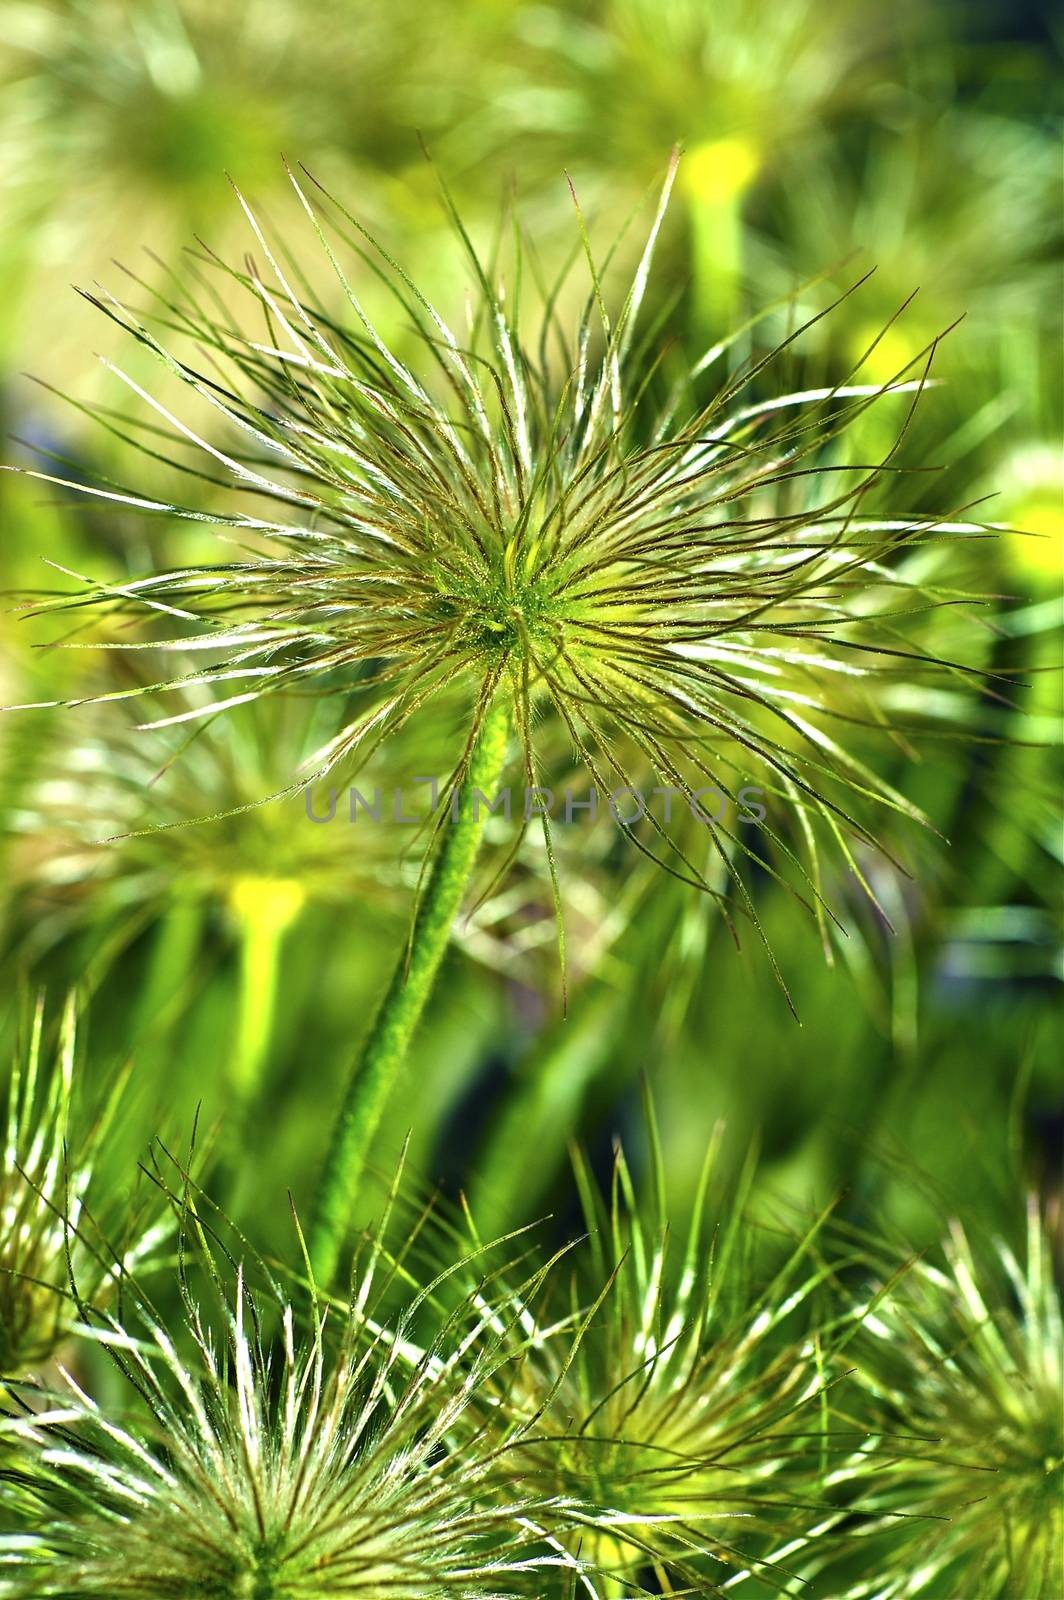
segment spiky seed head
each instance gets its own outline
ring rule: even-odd
[[[824,1461],[840,1447],[829,1425],[823,1350],[809,1334],[803,1312],[821,1277],[812,1247],[817,1228],[784,1254],[758,1289],[741,1193],[731,1196],[719,1222],[709,1226],[704,1207],[717,1141],[713,1141],[686,1241],[671,1239],[664,1208],[661,1163],[645,1193],[636,1192],[622,1152],[617,1153],[611,1196],[603,1198],[580,1160],[577,1169],[590,1231],[587,1250],[594,1267],[578,1284],[570,1310],[575,1332],[570,1341],[537,1337],[541,1323],[523,1326],[530,1352],[505,1403],[537,1418],[537,1437],[523,1446],[535,1482],[588,1508],[579,1532],[580,1547],[623,1593],[635,1593],[652,1572],[664,1592],[718,1594],[752,1571],[771,1591],[784,1586],[806,1534],[823,1511],[817,1492]],[[590,1283],[599,1285],[588,1310],[581,1311]]]
[[[747,186],[765,160],[786,158],[800,141],[826,125],[888,63],[897,20],[862,0],[847,0],[827,14],[805,0],[781,0],[769,29],[757,0],[723,0],[710,9],[700,0],[677,0],[665,13],[650,0],[616,0],[576,26],[562,6],[546,6],[534,38],[541,54],[525,45],[515,69],[524,92],[502,100],[521,128],[531,117],[535,134],[549,151],[568,150],[595,149],[595,157],[629,193],[633,175],[641,182],[663,139],[681,139],[694,158],[688,180],[694,197],[713,199],[729,196]],[[544,71],[565,88],[564,97],[529,93],[533,75],[538,89]]]
[[[334,786],[303,794],[297,772],[336,731],[330,703],[275,698],[218,722],[196,722],[192,738],[182,726],[145,738],[138,726],[146,716],[145,700],[91,707],[66,722],[7,821],[10,840],[9,942],[29,957],[67,938],[93,931],[120,944],[177,904],[197,906],[240,928],[250,922],[289,926],[306,904],[360,901],[366,908],[399,906],[406,900],[402,869],[387,828],[366,826],[352,834],[349,796]],[[428,755],[421,750],[408,758],[411,771]],[[314,825],[309,816],[326,821],[331,814],[336,826]]]
[[[1064,1332],[1051,1243],[1053,1232],[1034,1198],[1030,1199],[1023,1247],[975,1245],[959,1222],[952,1225],[938,1260],[924,1258],[903,1269],[860,1311],[861,1332],[845,1352],[867,1401],[859,1418],[868,1429],[867,1444],[839,1473],[849,1498],[855,1497],[862,1520],[847,1524],[836,1568],[820,1565],[817,1573],[852,1571],[854,1532],[869,1540],[870,1553],[858,1565],[878,1568],[875,1579],[839,1581],[838,1593],[850,1600],[907,1600],[961,1594],[974,1600],[1002,1600],[1006,1596],[1053,1600],[1064,1588]]]
[[[872,503],[898,465],[894,446],[882,462],[856,463],[845,452],[846,427],[872,403],[911,405],[925,383],[930,348],[887,385],[861,383],[859,370],[835,386],[784,394],[772,387],[772,351],[742,328],[686,369],[637,327],[675,162],[629,290],[614,313],[588,247],[589,289],[583,314],[563,325],[559,284],[544,288],[538,341],[523,333],[520,235],[508,291],[452,215],[474,279],[469,327],[457,334],[405,273],[339,204],[291,180],[348,301],[346,326],[317,304],[245,206],[263,261],[240,272],[208,259],[262,316],[262,329],[243,331],[194,292],[141,318],[110,297],[97,302],[152,354],[204,412],[202,424],[187,423],[131,377],[125,381],[161,419],[174,463],[209,480],[209,500],[181,505],[160,494],[73,485],[117,505],[213,525],[248,545],[245,554],[81,592],[76,603],[156,620],[154,647],[183,653],[192,645],[211,663],[189,677],[212,688],[211,707],[173,712],[175,724],[292,687],[329,694],[358,690],[359,707],[323,755],[321,768],[374,749],[423,713],[466,705],[468,754],[494,697],[508,698],[525,787],[548,784],[558,748],[570,750],[602,797],[625,786],[671,792],[725,866],[727,889],[716,887],[675,828],[654,813],[618,825],[641,851],[757,924],[738,864],[750,856],[819,907],[816,838],[834,839],[858,874],[852,845],[876,843],[874,812],[919,813],[863,760],[864,730],[910,732],[923,687],[950,668],[923,642],[932,612],[963,597],[924,580],[912,561],[929,541],[976,532],[956,519],[891,514]],[[409,354],[398,355],[368,318],[336,239],[383,278],[411,324]],[[756,836],[735,819],[742,782],[761,784],[773,801]],[[141,435],[162,482],[156,432]],[[551,877],[555,857],[544,817]],[[162,341],[184,339],[180,356]]]
[[[0,1431],[14,1448],[19,1510],[27,1493],[36,1500],[25,1531],[0,1539],[9,1595],[149,1600],[329,1600],[341,1594],[404,1600],[493,1600],[540,1593],[553,1572],[581,1570],[548,1531],[565,1507],[524,1487],[515,1431],[501,1421],[488,1428],[472,1402],[500,1358],[487,1307],[460,1307],[461,1339],[445,1324],[411,1360],[410,1330],[402,1318],[386,1329],[352,1313],[331,1315],[304,1299],[302,1332],[292,1303],[275,1290],[251,1290],[237,1268],[220,1324],[186,1282],[186,1327],[167,1327],[133,1287],[121,1315],[98,1319],[87,1334],[108,1349],[136,1392],[140,1418],[110,1414],[69,1380],[64,1389],[13,1388]]]
[[[386,13],[339,0],[320,0],[311,29],[297,0],[249,0],[238,29],[208,0],[149,0],[132,23],[124,0],[79,5],[75,19],[66,0],[44,1],[11,11],[5,33],[0,131],[5,173],[5,207],[12,226],[46,267],[8,280],[20,303],[19,338],[36,365],[46,350],[69,370],[88,361],[84,382],[93,383],[91,321],[52,314],[53,294],[67,279],[65,261],[92,262],[92,272],[148,238],[164,257],[181,248],[194,227],[243,250],[238,230],[230,228],[223,171],[238,173],[284,205],[277,151],[296,147],[329,169],[359,170],[358,151],[372,152],[372,169],[415,166],[418,155],[409,131],[453,124],[456,103],[483,62],[484,13],[450,3],[436,50],[421,51],[422,7],[399,0]],[[98,370],[99,392],[114,398],[114,388]]]

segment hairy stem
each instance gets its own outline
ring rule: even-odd
[[[440,846],[421,899],[409,945],[404,949],[347,1087],[318,1190],[310,1235],[310,1253],[316,1279],[326,1287],[334,1276],[355,1193],[363,1171],[367,1152],[433,984],[477,857],[487,809],[479,797],[491,799],[504,764],[509,721],[504,701],[497,701],[487,710],[460,792],[457,819],[453,815],[443,826]]]

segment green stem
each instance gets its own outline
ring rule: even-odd
[[[346,1090],[319,1187],[310,1233],[310,1256],[318,1283],[326,1288],[334,1276],[355,1192],[362,1174],[368,1150],[416,1026],[428,998],[473,869],[483,833],[487,806],[477,801],[480,794],[490,802],[503,767],[510,724],[505,702],[500,699],[487,709],[461,790],[457,816],[443,823],[441,843],[418,908],[411,938],[399,961]]]

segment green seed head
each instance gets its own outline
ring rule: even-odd
[[[864,746],[891,731],[911,744],[933,680],[962,681],[937,632],[938,613],[966,599],[954,569],[940,579],[931,545],[942,537],[950,554],[973,526],[883,506],[908,413],[922,389],[934,344],[915,352],[885,384],[854,368],[831,386],[780,394],[772,386],[773,361],[803,330],[769,338],[744,328],[751,355],[737,359],[738,332],[688,367],[650,354],[636,328],[676,167],[673,162],[633,283],[614,315],[589,247],[590,294],[571,328],[556,326],[559,284],[544,286],[539,333],[522,325],[518,298],[504,298],[445,195],[475,285],[471,331],[462,338],[341,203],[292,182],[348,306],[349,327],[302,297],[249,207],[244,208],[266,265],[256,272],[219,268],[265,326],[239,330],[194,298],[173,304],[158,330],[113,299],[97,301],[213,413],[220,442],[190,430],[150,395],[188,469],[209,480],[210,521],[253,550],[246,559],[158,572],[128,587],[77,596],[104,609],[188,618],[215,664],[194,671],[205,718],[222,705],[288,690],[351,696],[345,724],[313,777],[353,754],[362,757],[443,709],[478,720],[498,696],[507,699],[524,770],[536,784],[575,758],[600,794],[635,784],[691,797],[708,783],[734,799],[738,780],[761,785],[776,807],[760,833],[706,822],[726,883],[705,868],[701,841],[653,820],[624,832],[646,857],[761,927],[741,870],[747,857],[785,879],[805,906],[824,918],[817,839],[835,841],[851,864],[878,845],[878,822],[892,812],[922,821],[919,810],[877,774]],[[389,346],[362,305],[354,278],[360,254],[378,263],[414,329],[406,359]],[[840,438],[875,404],[889,413],[895,439],[882,463],[855,467]],[[122,502],[201,523],[202,511],[132,491]],[[153,644],[179,653],[188,646],[187,630]],[[179,358],[167,345],[176,326],[187,346]],[[112,499],[113,488],[71,484],[74,489]]]

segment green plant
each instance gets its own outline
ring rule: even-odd
[[[420,339],[425,371],[416,373],[390,350],[368,319],[304,186],[291,179],[347,297],[355,332],[300,295],[245,204],[273,279],[222,267],[264,315],[264,338],[242,333],[194,297],[161,305],[159,320],[229,374],[222,382],[171,353],[152,330],[115,300],[97,301],[232,431],[222,448],[128,380],[164,422],[173,448],[209,458],[180,464],[201,478],[223,468],[233,496],[210,513],[100,486],[84,492],[169,516],[213,521],[264,544],[246,559],[161,573],[56,601],[178,623],[153,649],[217,651],[220,663],[157,687],[197,684],[235,689],[169,719],[181,723],[297,685],[332,694],[360,683],[365,706],[328,745],[315,777],[384,743],[438,698],[472,700],[463,746],[434,823],[435,858],[409,946],[370,1038],[373,1063],[356,1069],[326,1175],[315,1252],[323,1267],[334,1261],[344,1208],[440,954],[480,828],[447,838],[450,799],[477,824],[477,788],[501,771],[508,715],[529,795],[543,778],[542,723],[573,745],[597,791],[633,793],[635,776],[648,771],[669,803],[676,795],[726,868],[727,893],[714,886],[683,845],[683,829],[611,810],[621,833],[645,855],[760,928],[737,863],[747,858],[776,878],[791,873],[799,899],[823,918],[813,824],[835,840],[865,884],[847,839],[876,843],[861,806],[918,815],[857,756],[851,730],[888,721],[891,688],[961,671],[920,645],[927,613],[963,598],[945,587],[916,591],[899,557],[918,543],[977,531],[956,519],[870,515],[871,492],[898,469],[895,445],[882,463],[859,467],[836,456],[836,443],[852,420],[886,395],[922,392],[933,346],[921,353],[917,377],[757,397],[780,348],[754,354],[713,388],[709,375],[730,347],[727,340],[657,391],[652,327],[636,338],[651,260],[676,168],[673,162],[635,278],[615,317],[587,246],[591,292],[569,340],[555,312],[564,279],[547,291],[539,351],[521,342],[521,242],[515,246],[515,288],[507,304],[452,208],[479,294],[468,341],[460,340],[402,270],[340,205],[323,198],[353,251],[385,278]],[[739,776],[750,764],[796,816],[807,866],[770,818],[756,843],[701,802],[710,789],[741,808]],[[557,871],[549,819],[538,807],[560,926]],[[508,853],[512,858],[535,811],[527,806]],[[269,516],[238,504],[241,493],[271,505]]]
[[[1058,1600],[1061,1544],[1060,1095],[1059,783],[1046,751],[1059,740],[1059,232],[1051,38],[1035,16],[921,0],[436,0],[5,0],[0,68],[0,417],[22,474],[0,473],[0,702],[34,706],[0,718],[0,1098],[0,1599],[261,1600],[632,1600],[667,1595],[824,1600]],[[200,1187],[160,1142],[177,1128]],[[683,143],[654,210],[664,152]]]

